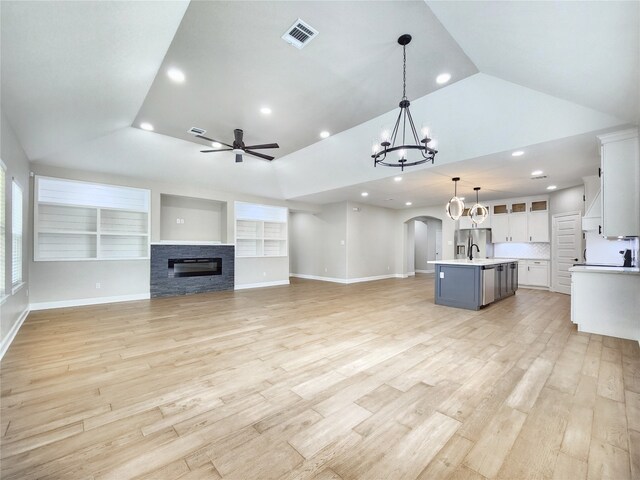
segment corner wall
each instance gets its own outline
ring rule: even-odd
[[[29,221],[29,199],[30,195],[29,168],[29,162],[11,126],[2,112],[0,110],[0,157],[7,167],[5,189],[6,193],[5,204],[6,223],[5,264],[5,283],[7,296],[0,305],[0,358],[3,356],[25,318],[28,313],[29,299],[29,260],[31,256],[30,239],[32,222]],[[12,205],[11,182],[14,177],[23,190],[23,284],[16,292],[12,294],[11,279],[11,243],[12,222],[11,217]]]

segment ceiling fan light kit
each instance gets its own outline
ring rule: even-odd
[[[458,220],[462,215],[464,211],[465,206],[463,201],[457,195],[457,183],[460,179],[460,177],[455,177],[451,179],[454,183],[454,195],[449,201],[446,207],[446,212],[449,217],[454,220]]]
[[[228,148],[218,148],[206,150],[201,150],[201,153],[211,153],[228,151],[232,151],[235,155],[235,162],[239,163],[243,162],[243,155],[247,154],[269,161],[273,161],[274,157],[257,152],[254,150],[279,148],[278,143],[252,145],[248,146],[243,142],[243,129],[234,129],[234,140],[231,145],[205,136],[201,134],[194,135],[211,143],[209,144],[217,144]]]
[[[423,133],[424,137],[420,140],[409,108],[411,103],[406,96],[406,47],[410,42],[412,38],[408,33],[398,37],[398,42],[403,48],[403,95],[399,104],[400,110],[393,130],[383,132],[380,143],[376,143],[373,148],[374,168],[378,164],[391,167],[399,167],[402,171],[406,167],[414,166],[429,162],[434,163],[434,157],[439,152],[428,145],[432,140],[425,131]],[[398,152],[398,159],[394,156],[386,157],[391,152]],[[401,138],[397,137],[401,129]]]

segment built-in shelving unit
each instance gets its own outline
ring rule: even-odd
[[[34,261],[43,261],[149,259],[149,241],[150,219],[149,211],[150,197],[149,190],[37,176],[35,180],[34,233]]]
[[[239,202],[235,203],[236,224],[236,257],[284,257],[288,255],[287,244],[287,223],[288,209],[281,207],[276,207]]]

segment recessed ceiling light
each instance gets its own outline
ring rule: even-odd
[[[394,177],[394,181],[397,182],[398,182],[402,181],[402,177],[400,176],[396,176],[398,177]]]
[[[436,77],[436,82],[441,85],[447,83],[451,78],[451,74],[447,73],[442,73]]]
[[[513,157],[518,157],[523,155],[524,153],[524,151],[518,150],[519,151],[514,151],[512,154]]]
[[[271,108],[265,106],[260,109],[260,112],[265,115],[270,115],[272,112]]]
[[[535,170],[531,172],[531,175],[534,176],[542,175],[543,173],[543,171],[541,170]]]
[[[547,190],[554,190],[558,187],[555,185],[551,185],[547,187]]]
[[[324,139],[325,138],[329,137],[330,136],[330,132],[326,131],[322,131],[321,133],[320,131],[320,137]]]
[[[407,206],[411,206],[412,204],[413,203],[409,201],[404,204]]]
[[[222,144],[218,142],[212,142],[211,145],[212,147],[217,149],[222,147]]]
[[[176,82],[180,83],[184,82],[185,78],[185,76],[183,72],[182,71],[175,68],[170,68],[167,72],[168,77],[173,81]]]
[[[145,122],[143,122],[140,124],[140,128],[147,131],[153,131],[154,129],[153,125],[149,123]]]
[[[361,195],[363,197],[367,197],[369,195],[368,192],[362,192]]]

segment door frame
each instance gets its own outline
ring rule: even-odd
[[[554,220],[557,218],[568,216],[578,215],[580,220],[580,230],[578,231],[578,235],[581,245],[579,249],[578,259],[583,256],[584,248],[584,242],[581,219],[582,220],[582,211],[572,211],[570,212],[565,212],[551,215],[551,246],[550,285],[550,291],[564,294],[564,292],[559,292],[556,287],[557,283],[557,265],[558,265],[555,246],[557,238],[557,231]]]

